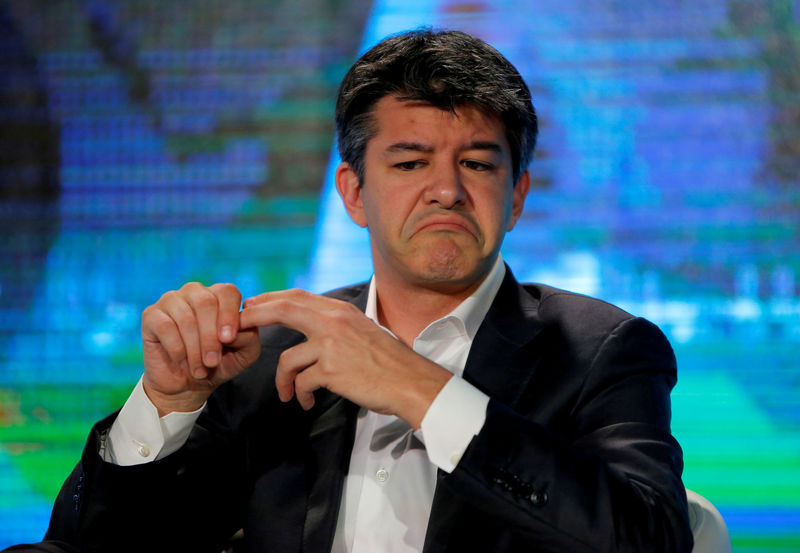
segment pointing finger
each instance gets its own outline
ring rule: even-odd
[[[336,308],[342,301],[316,294],[300,289],[283,290],[263,293],[246,299],[244,303],[245,308],[254,306],[279,300],[287,300],[297,302],[322,311]]]
[[[323,324],[319,316],[319,311],[315,309],[306,302],[281,297],[277,297],[257,304],[246,304],[240,315],[240,328],[246,328],[279,324],[299,331],[308,336]]]

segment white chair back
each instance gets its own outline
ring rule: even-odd
[[[688,503],[690,523],[695,543],[692,553],[732,553],[731,543],[727,527],[722,516],[712,503],[697,493],[686,489]]]

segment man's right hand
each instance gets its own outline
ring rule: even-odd
[[[142,316],[142,336],[145,373],[143,379],[144,390],[162,416],[173,411],[193,411],[202,406],[214,389],[241,372],[258,358],[261,351],[257,328],[239,329],[241,294],[233,284],[215,284],[209,287],[196,283],[188,283],[178,290],[165,293],[158,302],[145,309]]]

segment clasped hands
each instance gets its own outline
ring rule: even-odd
[[[188,283],[179,290],[168,292],[142,313],[142,334],[145,371],[143,382],[145,391],[161,415],[174,411],[190,411],[199,408],[218,386],[234,377],[256,361],[261,350],[257,327],[278,324],[303,332],[307,339],[281,353],[276,375],[276,387],[281,401],[290,401],[294,396],[305,410],[314,406],[314,390],[325,388],[375,412],[396,415],[418,429],[429,406],[451,375],[448,371],[418,354],[375,324],[356,307],[343,301],[298,290],[270,292],[246,299],[240,312],[241,294],[233,284],[217,284],[207,287],[197,283]]]

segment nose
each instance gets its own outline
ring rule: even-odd
[[[426,204],[435,205],[443,209],[451,209],[457,206],[462,205],[466,202],[467,196],[466,191],[463,185],[462,177],[458,165],[444,164],[439,164],[431,175],[431,179],[426,186],[424,194],[424,200]]]

